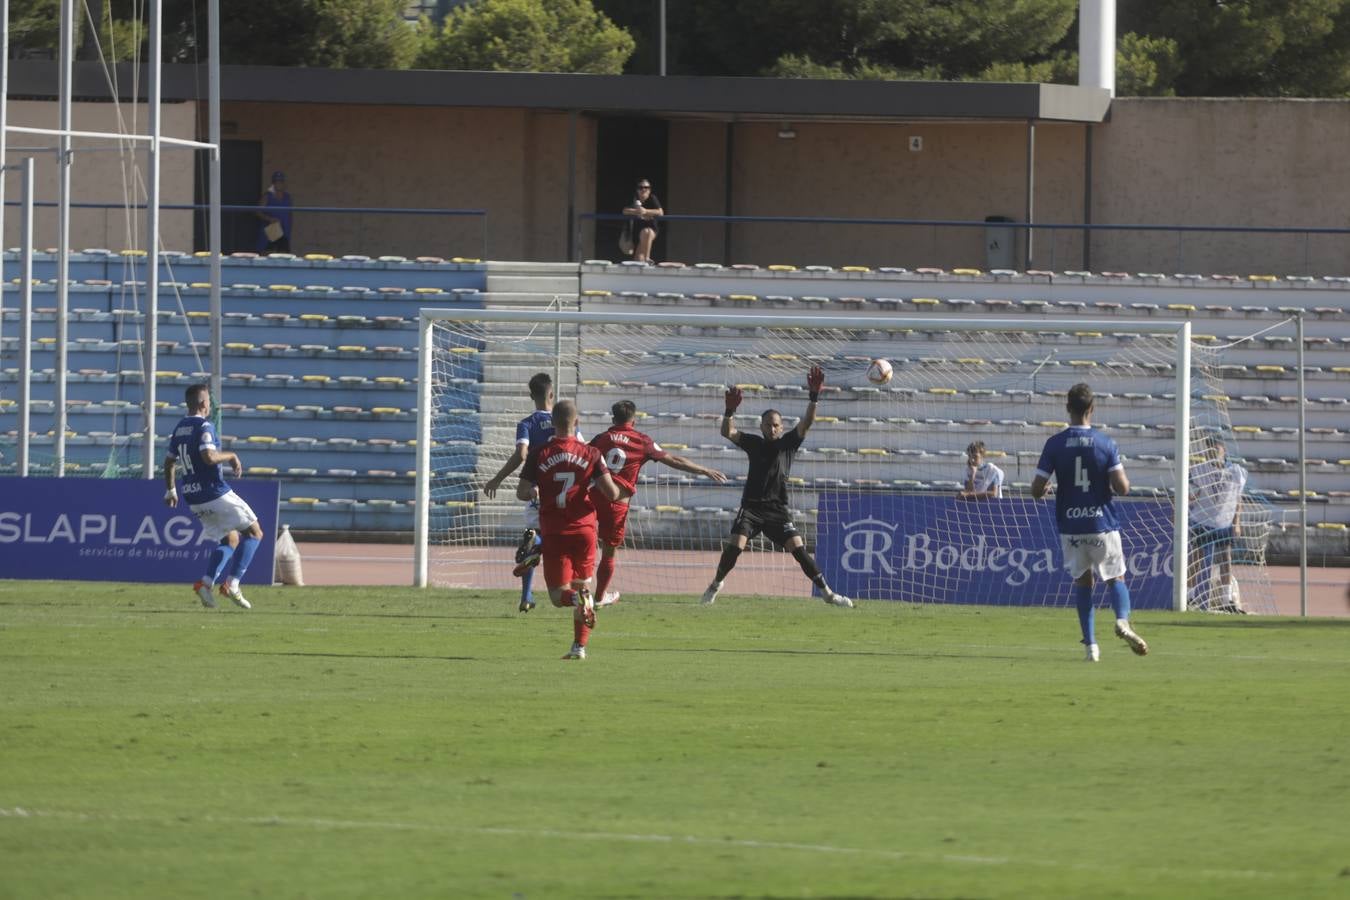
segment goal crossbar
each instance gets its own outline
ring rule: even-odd
[[[434,345],[432,328],[436,322],[487,322],[562,326],[611,325],[746,329],[765,328],[781,330],[873,329],[891,331],[919,326],[954,331],[1074,332],[1079,331],[1115,332],[1120,322],[1097,319],[994,317],[936,317],[908,314],[888,316],[811,316],[786,325],[783,317],[758,314],[597,312],[544,310],[423,308],[419,313],[418,432],[416,448],[416,485],[414,586],[428,586],[428,551],[431,478],[431,430]],[[1190,448],[1189,422],[1191,414],[1191,321],[1131,322],[1130,331],[1143,334],[1172,335],[1175,341],[1175,406],[1173,558],[1172,608],[1178,611],[1186,610],[1189,530],[1188,488]]]

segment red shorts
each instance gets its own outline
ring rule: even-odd
[[[627,502],[605,502],[595,503],[597,513],[598,525],[597,531],[600,542],[610,547],[618,547],[622,545],[625,533],[629,507]]]
[[[596,553],[596,537],[594,531],[588,529],[585,533],[545,536],[542,548],[542,565],[546,584],[549,589],[566,588],[574,581],[588,579],[594,572]]]

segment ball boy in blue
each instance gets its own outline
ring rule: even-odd
[[[1128,589],[1122,579],[1126,566],[1112,497],[1129,493],[1129,483],[1114,440],[1091,427],[1090,420],[1094,410],[1094,396],[1088,384],[1080,383],[1069,389],[1066,406],[1071,426],[1051,437],[1044,446],[1031,487],[1032,496],[1039,500],[1047,493],[1050,477],[1056,478],[1056,519],[1066,569],[1074,580],[1074,593],[1087,662],[1098,662],[1100,652],[1094,633],[1092,592],[1095,575],[1103,580],[1116,618],[1115,633],[1140,657],[1149,651],[1146,642],[1133,631],[1129,623],[1130,605]]]

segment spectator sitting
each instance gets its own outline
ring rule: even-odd
[[[651,251],[658,232],[656,219],[664,214],[660,201],[653,192],[649,180],[644,178],[638,182],[633,200],[622,212],[631,218],[626,222],[624,228],[631,234],[633,247],[632,254],[635,261],[651,264]]]
[[[985,460],[986,448],[982,440],[971,443],[966,449],[967,457],[967,469],[964,487],[959,496],[963,499],[994,499],[1001,498],[1004,479],[1004,473],[1000,468]]]

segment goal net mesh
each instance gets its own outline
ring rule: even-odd
[[[929,319],[897,317],[881,327],[820,328],[794,325],[745,327],[733,316],[708,316],[689,326],[433,320],[428,553],[430,583],[447,588],[512,588],[513,551],[525,526],[524,504],[515,499],[515,473],[488,499],[481,488],[513,452],[516,423],[534,409],[525,384],[538,371],[555,377],[557,397],[578,402],[580,432],[587,441],[611,425],[610,407],[629,399],[639,408],[636,425],[668,451],[730,476],[725,485],[651,461],[643,468],[612,588],[631,599],[661,595],[699,595],[710,581],[741,499],[747,456],[718,434],[725,388],[739,384],[746,397],[733,423],[742,432],[758,433],[761,412],[776,408],[791,429],[807,406],[806,373],[816,364],[827,376],[815,423],[792,465],[789,487],[794,520],[834,588],[862,599],[1017,605],[1071,605],[1071,582],[1062,570],[1052,499],[1032,501],[1029,489],[1045,439],[1067,426],[1066,391],[1086,381],[1097,396],[1093,424],[1116,439],[1133,489],[1117,503],[1135,607],[1170,609],[1176,426],[1176,336],[1101,330],[1047,331],[1017,320],[981,331],[955,330]],[[1270,506],[1246,497],[1231,562],[1241,601],[1250,612],[1274,612],[1263,556],[1273,518]],[[812,586],[794,559],[761,537],[752,541],[723,588],[724,595],[811,596]],[[1190,439],[1197,454],[1203,437],[1223,436],[1231,459],[1239,457],[1219,376],[1222,352],[1197,343],[1192,349]],[[1005,478],[1001,499],[962,499],[969,444],[978,441]],[[1190,606],[1216,609],[1223,599],[1213,558],[1192,573]],[[865,374],[873,358],[889,359],[895,369],[889,384],[871,384]]]

